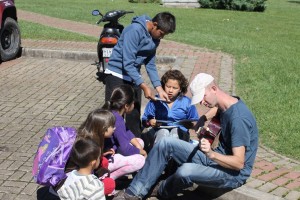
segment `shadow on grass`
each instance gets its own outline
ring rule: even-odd
[[[293,3],[300,4],[300,1],[288,1],[289,3]]]

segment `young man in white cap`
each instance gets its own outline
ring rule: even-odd
[[[192,95],[192,104],[200,103],[210,108],[217,107],[220,114],[221,130],[218,147],[212,151],[211,145],[207,139],[201,139],[198,146],[188,143],[184,141],[168,137],[164,138],[154,146],[148,155],[144,166],[135,177],[127,189],[118,193],[114,199],[129,199],[131,200],[143,198],[148,194],[152,186],[155,184],[167,165],[169,159],[172,158],[180,165],[177,171],[159,184],[159,186],[154,189],[157,193],[160,199],[172,198],[183,190],[191,186],[195,183],[204,187],[231,189],[236,188],[244,184],[251,174],[258,146],[258,131],[255,119],[251,112],[240,98],[231,96],[222,91],[215,82],[213,76],[203,73],[199,73],[193,80],[190,85]]]

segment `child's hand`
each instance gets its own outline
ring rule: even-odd
[[[153,127],[157,127],[156,119],[150,119],[149,122],[150,126]],[[159,126],[160,126],[160,125],[159,124]]]
[[[147,152],[145,150],[141,149],[140,152],[141,156],[142,154],[146,159],[147,156]]]
[[[137,138],[132,138],[134,139],[131,139],[130,143],[137,148],[141,150],[143,149],[143,148],[139,142],[138,142]]]
[[[115,150],[111,148],[110,150],[104,153],[103,152],[103,156],[112,155],[112,157],[115,153]]]

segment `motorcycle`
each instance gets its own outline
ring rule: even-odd
[[[94,63],[97,67],[97,72],[98,80],[104,82],[105,75],[104,72],[107,67],[109,59],[112,53],[113,48],[117,43],[120,36],[124,28],[124,26],[118,22],[119,19],[125,15],[129,13],[134,13],[133,11],[117,10],[110,11],[103,15],[99,10],[93,10],[92,13],[93,16],[101,16],[101,17],[97,23],[98,25],[102,22],[107,22],[104,26],[104,27],[100,35],[97,47],[98,62]]]

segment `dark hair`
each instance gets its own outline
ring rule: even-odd
[[[161,82],[163,89],[165,86],[165,85],[169,79],[177,80],[179,84],[180,88],[181,91],[179,95],[181,95],[181,96],[187,93],[188,87],[188,81],[182,73],[178,70],[168,70],[161,78]]]
[[[111,110],[115,110],[120,111],[126,104],[130,104],[134,102],[134,91],[133,87],[127,84],[126,84],[118,86],[114,89],[111,95],[110,100],[106,102],[102,108]]]
[[[166,33],[171,33],[175,32],[176,26],[176,21],[175,16],[168,12],[160,12],[162,13],[158,13],[152,20],[152,22],[157,22],[157,28],[165,32]]]
[[[115,125],[115,117],[110,111],[103,109],[97,109],[91,112],[90,112],[87,118],[81,125],[78,130],[77,138],[78,137],[87,138],[87,137],[91,138],[99,145],[102,150],[104,146],[104,134],[107,129],[112,126],[113,128]]]
[[[96,160],[100,157],[101,152],[102,152],[99,145],[91,138],[78,138],[75,142],[72,148],[71,155],[73,161],[79,168],[83,168],[88,166],[91,161]]]

